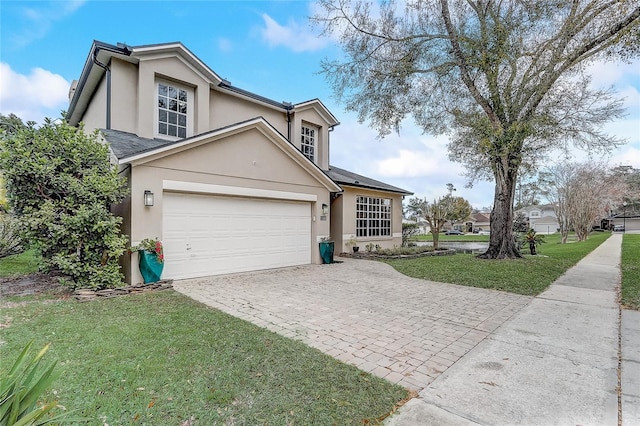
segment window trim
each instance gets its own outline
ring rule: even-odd
[[[318,139],[320,128],[311,124],[302,122],[301,126],[300,141],[300,150],[306,158],[315,163],[317,159]],[[308,152],[305,152],[305,148],[312,150],[311,156],[308,155]],[[305,130],[313,132],[313,135],[309,136],[309,135],[305,133]],[[306,143],[305,138],[310,138],[312,143]]]
[[[195,94],[194,89],[188,86],[168,80],[157,78],[154,85],[154,136],[161,139],[170,140],[181,140],[189,137],[193,135],[194,109],[194,102]],[[161,109],[159,105],[159,97],[160,95],[159,88],[161,84],[186,92],[186,116],[185,137],[167,135],[169,134],[160,133],[159,129],[160,121],[159,115]]]
[[[392,222],[393,202],[391,198],[378,197],[363,195],[356,195],[355,202],[355,227],[356,225],[355,234],[357,238],[383,239],[392,238]]]

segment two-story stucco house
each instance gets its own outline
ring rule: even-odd
[[[541,234],[552,234],[558,232],[560,226],[552,205],[532,205],[520,209],[515,213],[522,213],[528,221],[530,228]]]
[[[222,78],[179,42],[131,47],[94,41],[79,79],[71,86],[68,119],[73,126],[83,122],[87,131],[100,130],[129,186],[130,196],[112,210],[124,218],[123,230],[135,244],[145,238],[160,238],[166,251],[163,278],[177,279],[316,263],[322,263],[317,243],[325,236],[333,239],[337,252],[346,250],[345,243],[354,235],[362,244],[373,243],[390,248],[401,243],[402,198],[411,192],[329,165],[330,131],[340,123],[319,99],[296,103],[278,102],[238,88]],[[141,282],[135,253],[123,260],[123,270],[128,283]]]

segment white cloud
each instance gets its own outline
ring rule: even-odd
[[[44,38],[49,32],[54,23],[72,14],[86,2],[85,0],[73,0],[61,2],[60,1],[44,2],[37,2],[38,8],[28,7],[23,8],[22,12],[25,22],[20,33],[9,35],[14,48],[23,48],[38,39]]]
[[[222,38],[218,39],[218,49],[223,52],[227,53],[231,52],[233,47],[232,44],[231,40],[227,38]]]
[[[301,24],[295,21],[290,20],[287,25],[281,25],[264,12],[262,15],[265,27],[260,30],[262,37],[270,47],[283,46],[288,48],[295,52],[315,51],[323,48],[330,42],[326,39],[319,36],[313,33],[310,26],[306,24]]]
[[[640,143],[636,143],[638,144],[628,146],[620,150],[613,156],[609,162],[612,166],[621,165],[629,165],[637,169],[640,169]]]
[[[439,177],[445,175],[460,175],[463,171],[460,165],[449,162],[445,153],[439,155],[431,151],[413,151],[400,149],[395,157],[385,159],[376,162],[377,173],[381,176],[386,177]]]
[[[587,73],[592,76],[592,85],[595,87],[603,87],[631,84],[635,79],[636,85],[640,74],[640,61],[636,59],[630,64],[619,62],[613,62],[609,61],[605,62],[595,62],[587,67]]]
[[[5,115],[12,113],[18,116],[24,121],[42,122],[44,117],[58,118],[61,110],[66,109],[68,105],[68,94],[70,83],[61,76],[41,68],[33,68],[29,75],[23,75],[16,72],[6,63],[0,63],[0,112]]]

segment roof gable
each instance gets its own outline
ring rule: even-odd
[[[133,166],[140,165],[206,144],[229,137],[229,136],[250,130],[257,130],[282,151],[286,155],[304,169],[331,192],[342,192],[341,188],[332,180],[315,164],[306,157],[281,134],[262,117],[258,117],[253,119],[238,123],[175,142],[153,139],[141,138],[132,134],[103,130],[103,135],[118,159],[118,165],[129,164]],[[132,141],[135,147],[127,146]]]

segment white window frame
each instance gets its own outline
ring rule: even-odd
[[[179,140],[193,136],[194,104],[194,89],[171,81],[156,79],[154,95],[155,99],[154,124],[154,134],[157,138],[172,140]],[[160,91],[160,85],[167,86],[167,95],[171,89],[177,91],[176,104],[176,110],[172,110],[169,104],[173,100],[170,96],[163,96]],[[176,131],[176,136],[169,134],[169,126],[175,125]],[[186,93],[186,100],[178,99],[180,91]],[[161,133],[160,127],[163,124],[167,126],[167,133]],[[165,109],[160,105],[161,97],[165,102]],[[186,110],[183,114],[178,110],[182,105]],[[179,133],[180,129],[184,129],[184,137]],[[175,120],[170,118],[170,114],[175,114]],[[180,122],[180,116],[184,116],[184,122]]]
[[[541,217],[541,215],[540,211],[535,210],[530,212],[530,217],[536,217],[534,218]]]
[[[392,237],[391,229],[392,213],[392,200],[389,198],[376,197],[356,195],[356,237],[367,238],[388,238]]]
[[[303,154],[313,162],[316,162],[317,147],[317,143],[319,131],[318,127],[303,123],[301,127],[301,138],[300,149]]]

